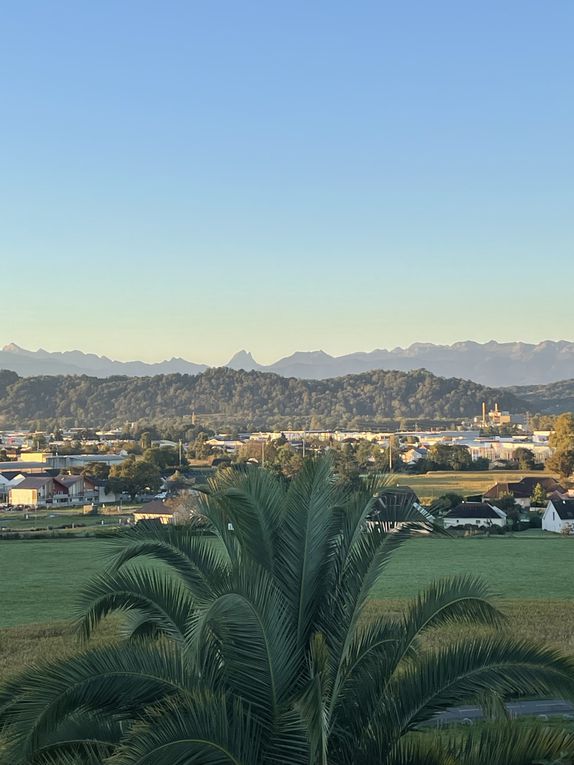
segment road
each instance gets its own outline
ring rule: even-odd
[[[511,717],[529,716],[544,719],[552,717],[562,717],[569,720],[574,720],[574,705],[568,701],[560,700],[526,700],[506,703],[506,705]],[[433,717],[429,724],[441,725],[458,722],[464,722],[471,725],[474,720],[482,719],[483,715],[480,706],[462,706],[449,709]]]

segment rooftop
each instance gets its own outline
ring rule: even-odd
[[[444,517],[449,518],[476,519],[474,518],[485,519],[497,519],[506,518],[506,513],[498,509],[493,507],[487,503],[480,502],[463,502],[448,512]]]

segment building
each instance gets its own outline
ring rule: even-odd
[[[151,520],[158,521],[163,524],[174,524],[181,523],[189,518],[189,513],[181,503],[166,502],[158,499],[145,504],[138,510],[133,513],[135,523],[142,521]]]
[[[551,532],[565,534],[574,534],[574,499],[560,499],[554,498],[549,501],[542,518],[542,529]]]
[[[48,507],[82,505],[95,502],[98,498],[98,491],[93,482],[83,476],[56,475],[58,476],[32,474],[26,476],[20,481],[9,488],[8,493],[9,503],[14,506],[21,505],[32,507]]]
[[[425,447],[411,447],[404,452],[400,454],[401,459],[405,464],[410,465],[414,465],[421,460],[426,458],[428,451]]]
[[[486,528],[494,526],[505,527],[507,516],[505,512],[485,502],[463,502],[448,512],[444,517],[444,528],[463,528],[468,525],[482,528]]]
[[[524,430],[528,429],[529,421],[528,413],[516,414],[500,410],[498,403],[495,403],[494,409],[487,412],[485,402],[482,403],[482,415],[474,417],[473,423],[481,425],[482,428],[491,427],[499,427],[507,425],[514,425],[520,429]]]
[[[530,496],[532,496],[537,485],[540,485],[547,495],[554,492],[565,493],[566,489],[554,478],[551,476],[527,476],[520,480],[517,485],[530,493]]]
[[[408,524],[420,524],[421,530],[428,532],[435,519],[420,503],[418,496],[410,487],[390,487],[382,490],[377,497],[369,517],[369,525],[383,527],[385,531],[391,531],[402,527]]]
[[[51,503],[55,492],[65,492],[66,490],[62,484],[58,484],[53,477],[47,476],[28,476],[18,484],[9,489],[9,503],[14,506],[21,505],[33,507],[37,507],[46,506]]]
[[[531,493],[528,488],[522,486],[520,482],[498,482],[482,495],[482,501],[488,503],[494,500],[498,500],[508,496],[512,496],[516,504],[520,505],[523,510],[529,510],[531,503]]]

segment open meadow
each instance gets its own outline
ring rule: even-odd
[[[574,571],[574,539],[535,532],[524,532],[503,537],[446,538],[428,538],[413,540],[402,548],[388,567],[371,606],[373,616],[382,609],[401,611],[406,599],[413,596],[427,583],[438,577],[467,572],[484,577],[499,598],[501,607],[509,615],[511,630],[528,639],[539,639],[574,653],[574,587],[571,582]],[[0,676],[9,674],[26,662],[52,656],[59,656],[73,649],[75,644],[71,625],[78,591],[89,578],[104,567],[109,542],[100,538],[0,541]],[[109,626],[100,639],[110,639],[113,627]]]
[[[435,471],[419,475],[413,474],[406,475],[397,474],[397,485],[410,486],[424,503],[429,502],[446,493],[455,493],[465,496],[483,493],[497,482],[518,482],[525,477],[536,477],[541,478],[552,474],[540,471],[523,472],[517,471]]]

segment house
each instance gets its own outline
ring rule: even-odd
[[[516,504],[525,510],[529,510],[531,503],[531,494],[528,488],[526,488],[519,482],[498,482],[482,495],[482,501],[488,503],[493,500],[497,500],[509,495],[513,497]]]
[[[373,509],[369,515],[369,526],[382,526],[386,532],[401,528],[407,524],[421,524],[421,531],[428,531],[430,526],[434,521],[434,517],[422,506],[416,493],[409,487],[397,487],[384,488],[379,494],[374,504]]]
[[[408,465],[414,465],[421,460],[426,458],[428,450],[424,447],[412,447],[407,450],[400,455],[402,461]]]
[[[542,529],[548,531],[556,533],[567,533],[574,534],[574,499],[560,499],[554,498],[549,501],[542,518]]]
[[[531,506],[531,499],[538,484],[549,497],[557,493],[562,494],[566,491],[552,476],[529,476],[523,478],[517,482],[499,482],[493,485],[482,497],[483,501],[487,503],[494,500],[500,499],[505,496],[511,495],[515,501],[522,509],[529,510]]]
[[[462,502],[456,507],[449,511],[444,517],[444,528],[463,528],[468,525],[477,527],[486,528],[493,526],[505,527],[507,516],[505,512],[485,502]]]
[[[521,479],[517,485],[530,493],[531,497],[538,483],[547,494],[557,491],[564,494],[567,490],[554,478],[550,476],[529,476]]]
[[[53,504],[65,504],[69,505],[91,503],[98,501],[99,493],[92,479],[82,475],[58,475],[56,478],[56,490],[59,485],[64,487],[63,491],[54,491]]]
[[[10,488],[15,486],[24,480],[26,476],[19,471],[2,471],[0,474],[0,500],[4,500],[8,498]]]
[[[9,503],[12,505],[22,505],[34,507],[45,506],[52,502],[55,491],[67,493],[66,487],[62,484],[57,484],[56,479],[49,476],[28,476],[22,481],[9,489]]]
[[[133,515],[135,524],[141,521],[152,520],[158,521],[163,524],[174,524],[181,523],[189,518],[189,513],[181,503],[166,502],[158,499],[145,504],[138,510],[134,511]]]
[[[10,505],[25,505],[33,507],[46,506],[68,506],[94,502],[98,496],[96,488],[91,480],[83,476],[38,474],[33,473],[12,484],[8,493]]]

